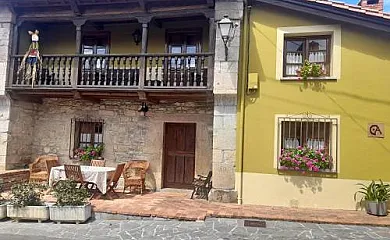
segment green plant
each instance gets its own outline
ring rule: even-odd
[[[83,188],[77,188],[77,184],[75,181],[71,180],[61,180],[54,186],[53,191],[53,196],[57,198],[57,200],[56,205],[61,206],[81,206],[85,204],[90,196],[90,195],[86,188],[82,187]]]
[[[75,151],[76,157],[80,159],[82,161],[89,161],[96,158],[101,156],[102,153],[104,148],[103,144],[99,144],[96,146],[90,145],[90,146],[83,148],[79,148]]]
[[[306,146],[305,147],[299,146],[296,148],[286,149],[282,149],[281,154],[279,158],[280,165],[280,169],[285,170],[309,171],[314,172],[318,172],[322,170],[330,170],[332,167],[332,157],[323,149],[319,150],[315,150],[310,148]]]
[[[390,186],[389,184],[385,184],[382,180],[379,180],[379,184],[373,180],[372,181],[369,185],[365,185],[361,183],[357,184],[357,185],[361,187],[359,189],[354,195],[355,202],[357,199],[357,194],[361,194],[363,195],[359,202],[361,203],[364,201],[369,201],[382,202],[387,201],[390,197]]]
[[[309,62],[310,61],[306,60],[305,61],[302,67],[298,70],[298,74],[303,80],[307,80],[309,76],[310,77],[319,77],[323,75],[324,74],[322,69],[321,65]]]
[[[22,184],[17,184],[12,186],[11,191],[12,195],[11,200],[11,204],[12,204],[18,207],[31,206],[42,206],[43,204],[41,198],[43,194],[43,191],[47,189],[47,186],[42,184],[34,183],[20,183]]]

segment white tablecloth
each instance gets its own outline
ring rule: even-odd
[[[91,182],[95,183],[100,191],[104,194],[106,193],[107,187],[107,179],[115,172],[115,168],[111,167],[107,167],[85,166],[80,166],[84,181]],[[51,170],[49,180],[49,185],[52,186],[53,182],[66,179],[65,170],[64,171],[64,166],[59,166],[57,167],[53,167]]]

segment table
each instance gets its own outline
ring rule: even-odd
[[[115,172],[115,168],[111,167],[107,167],[85,166],[80,166],[83,177],[83,180],[88,182],[92,182],[96,184],[98,189],[104,194],[106,193],[107,189],[107,179]],[[66,178],[64,167],[65,166],[60,166],[56,167],[52,167],[49,178],[49,186],[52,186],[53,183],[60,180],[65,180]]]

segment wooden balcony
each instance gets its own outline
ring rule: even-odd
[[[131,98],[135,97],[144,98],[153,97],[159,100],[167,98],[204,98],[212,89],[212,80],[213,53],[179,54],[155,54],[147,53],[145,54],[121,54],[99,55],[43,55],[38,63],[35,72],[27,61],[23,61],[23,56],[19,55],[13,57],[13,74],[7,90],[15,97],[19,96],[32,96],[40,98],[47,97],[87,97],[96,99],[107,98]]]

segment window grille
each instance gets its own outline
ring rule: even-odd
[[[338,133],[338,118],[327,116],[316,115],[307,113],[308,114],[292,115],[286,115],[277,117],[278,125],[278,161],[283,150],[288,150],[295,149],[299,147],[306,147],[316,151],[322,151],[333,158],[332,171],[336,171],[337,164],[336,163],[337,159]],[[278,163],[278,167],[281,165]]]
[[[71,128],[69,140],[70,142],[69,147],[70,145],[69,154],[70,158],[73,158],[75,151],[79,148],[84,148],[90,146],[97,146],[103,144],[104,136],[103,125],[104,127],[104,120],[100,119],[93,119],[88,117],[86,118],[75,118],[71,119]]]

